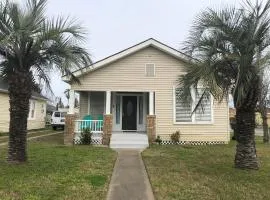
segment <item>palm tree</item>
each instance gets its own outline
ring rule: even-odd
[[[264,74],[262,78],[261,89],[260,96],[258,101],[257,110],[261,115],[262,119],[263,133],[263,142],[265,143],[269,143],[269,132],[268,121],[268,109],[270,100],[269,98],[270,84],[269,73],[269,69],[265,69],[264,72]]]
[[[0,3],[0,76],[5,78],[9,85],[10,111],[9,142],[8,157],[8,161],[12,163],[22,162],[27,161],[26,148],[27,121],[29,109],[29,100],[31,96],[32,90],[38,80],[42,80],[49,88],[50,83],[49,72],[55,70],[59,70],[62,74],[66,74],[74,77],[71,72],[72,69],[81,68],[82,65],[87,66],[90,62],[89,56],[85,49],[80,46],[84,40],[84,30],[74,21],[60,17],[49,19],[45,17],[46,0],[29,0],[25,2],[25,7],[7,0]]]
[[[201,96],[202,99],[207,93],[211,93],[216,100],[221,101],[229,95],[227,94],[232,94],[234,103],[236,110],[236,121],[237,143],[235,159],[235,167],[245,169],[258,169],[259,167],[256,151],[254,131],[255,127],[255,110],[260,94],[261,72],[263,67],[268,63],[270,54],[266,51],[270,44],[269,29],[270,19],[268,15],[270,8],[270,2],[262,3],[258,1],[254,4],[247,0],[239,9],[234,7],[229,7],[219,10],[208,9],[199,14],[195,21],[191,30],[190,35],[185,44],[185,51],[194,58],[191,64],[187,66],[187,73],[179,78],[179,84],[183,88],[181,97],[185,103],[189,100],[190,88],[194,87],[196,92],[199,85],[205,89]]]

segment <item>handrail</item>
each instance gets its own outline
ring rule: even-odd
[[[103,120],[75,120],[75,128],[74,132],[77,133],[81,133],[84,129],[89,128],[92,133],[103,133]]]

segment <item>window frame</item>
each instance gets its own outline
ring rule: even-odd
[[[176,119],[176,91],[177,87],[175,86],[173,86],[173,124],[177,125],[178,124],[214,124],[214,112],[213,101],[213,97],[210,93],[210,99],[211,111],[210,109],[211,115],[211,120],[209,121],[196,121],[196,113],[194,113],[191,117],[191,121],[189,122],[177,122]],[[192,87],[191,91],[192,99],[195,99],[195,91]],[[191,106],[193,111],[195,107],[195,106],[195,101],[194,101]],[[201,89],[203,89],[202,87]]]
[[[36,101],[32,99],[30,99],[29,102],[29,107],[28,120],[35,120],[36,118],[36,108],[37,104],[36,106]],[[31,113],[33,105],[34,102],[34,115],[35,116],[31,117]]]

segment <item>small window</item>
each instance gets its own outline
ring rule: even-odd
[[[153,64],[146,64],[145,67],[145,75],[148,77],[154,77],[155,75],[155,65]]]

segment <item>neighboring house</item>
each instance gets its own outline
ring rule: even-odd
[[[30,100],[30,107],[28,121],[28,130],[44,128],[45,126],[46,106],[47,98],[35,92],[33,92],[33,94]],[[0,132],[8,132],[9,128],[10,115],[9,108],[10,108],[9,103],[8,87],[7,83],[0,79],[0,128]]]
[[[47,102],[46,107],[46,114],[48,115],[52,115],[52,113],[56,110],[56,106],[52,105],[52,104]]]
[[[112,125],[111,132],[106,125],[106,133],[112,133],[111,142],[116,141],[116,134],[119,139],[135,132],[139,135],[148,135],[148,138],[153,141],[159,135],[164,143],[170,143],[170,139],[171,134],[179,130],[181,143],[228,143],[229,139],[229,111],[227,99],[218,104],[211,95],[209,99],[204,99],[204,113],[200,108],[192,115],[192,110],[195,104],[191,103],[185,106],[181,103],[177,97],[178,91],[178,76],[185,73],[185,64],[190,58],[178,51],[154,39],[149,39],[138,44],[99,61],[86,68],[73,73],[80,79],[80,85],[69,81],[68,77],[64,76],[63,80],[69,83],[72,91],[77,91],[80,95],[80,119],[83,119],[85,115],[90,115],[93,120],[97,120],[100,115],[105,115],[104,127],[111,115]],[[134,141],[137,139],[130,139]]]

